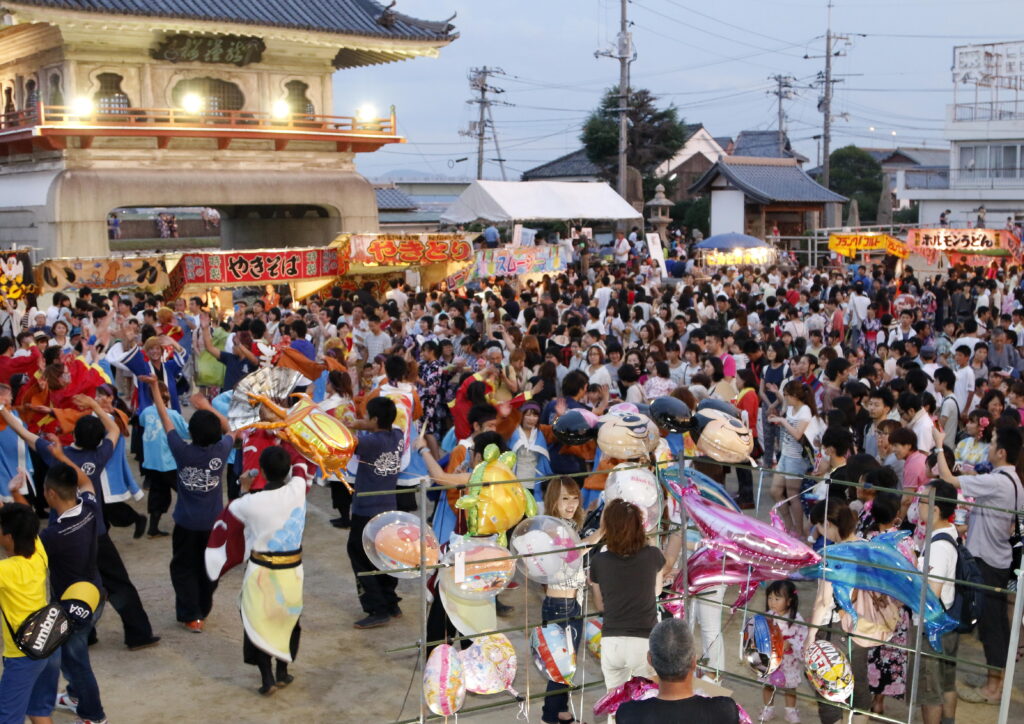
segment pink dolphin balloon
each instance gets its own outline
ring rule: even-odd
[[[766,566],[752,566],[735,560],[717,550],[709,548],[701,548],[689,557],[687,564],[688,584],[685,589],[691,595],[719,586],[736,585],[740,587],[740,594],[733,606],[734,610],[748,602],[762,582],[787,579],[792,575],[789,569]],[[685,583],[681,571],[673,585],[673,590],[677,593],[683,593]]]
[[[760,521],[754,518],[713,503],[701,497],[695,486],[684,489],[682,502],[689,516],[695,523],[705,538],[705,543],[710,549],[716,550],[741,563],[764,567],[791,571],[820,562],[820,556],[804,543],[774,526]]]

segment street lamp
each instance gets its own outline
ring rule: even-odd
[[[196,93],[187,93],[182,99],[182,107],[185,112],[191,115],[196,115],[203,109],[203,98]]]
[[[91,99],[87,97],[78,97],[73,99],[71,106],[71,115],[79,117],[87,117],[93,115],[94,111],[94,105]]]
[[[291,106],[285,99],[279,99],[273,102],[271,112],[274,119],[281,120],[287,119],[291,114]]]

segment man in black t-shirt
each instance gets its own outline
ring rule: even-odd
[[[670,618],[656,625],[650,634],[648,659],[661,681],[657,698],[621,704],[616,715],[617,724],[678,724],[682,722],[713,722],[717,724],[739,724],[738,710],[735,701],[728,697],[715,697],[707,698],[695,695],[693,689],[693,680],[696,661],[694,642],[688,624],[680,619]]]

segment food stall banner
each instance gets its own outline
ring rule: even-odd
[[[167,297],[172,299],[180,295],[183,289],[193,286],[203,288],[218,287],[225,288],[257,285],[263,283],[279,284],[298,281],[337,276],[339,263],[337,250],[328,248],[299,248],[291,249],[197,253],[184,253],[171,274]]]
[[[848,257],[855,257],[860,251],[883,251],[887,254],[903,259],[907,258],[910,252],[901,241],[887,234],[831,234],[828,245],[829,250]]]
[[[38,293],[33,274],[31,259],[29,253],[24,251],[11,251],[0,254],[0,299],[14,301],[19,300],[30,294]]]
[[[556,244],[530,247],[515,247],[509,246],[478,251],[476,255],[476,263],[477,275],[482,277],[499,276],[519,276],[525,274],[555,272],[563,270],[565,265],[561,255],[561,250]]]
[[[776,249],[772,247],[758,247],[754,248],[740,248],[723,251],[715,250],[708,250],[704,252],[706,266],[725,266],[760,265],[773,263],[777,255]]]
[[[1016,264],[1022,261],[1021,241],[1011,232],[1001,229],[971,229],[939,228],[937,229],[912,229],[908,231],[908,245],[911,250],[925,258],[929,263],[933,263],[940,253],[970,257],[991,257],[1011,256]]]
[[[371,264],[381,266],[402,266],[467,261],[472,257],[473,250],[467,236],[463,234],[357,234],[347,235],[350,259],[353,264]]]
[[[85,287],[96,290],[140,289],[146,291],[161,291],[167,287],[169,282],[165,260],[161,257],[108,257],[104,258],[62,258],[46,260],[35,268],[36,279],[42,293],[77,291]]]

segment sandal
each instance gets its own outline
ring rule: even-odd
[[[983,693],[980,688],[967,686],[957,687],[957,693],[959,698],[968,703],[999,705],[1000,703],[999,699],[990,699]]]

